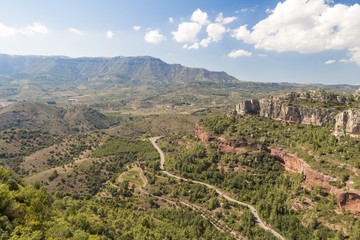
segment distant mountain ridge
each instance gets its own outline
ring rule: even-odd
[[[88,105],[100,111],[118,112],[144,114],[165,113],[191,112],[210,107],[234,107],[240,99],[253,98],[259,99],[271,95],[276,95],[291,91],[321,90],[332,91],[342,94],[353,94],[360,86],[344,85],[296,84],[288,83],[272,83],[241,81],[224,72],[215,72],[200,68],[191,68],[176,64],[169,64],[157,58],[147,56],[139,57],[92,57],[72,58],[64,56],[22,56],[0,55],[0,106],[6,106],[9,102],[28,101],[46,103],[50,102],[61,106],[78,105]]]
[[[91,57],[72,58],[61,56],[22,56],[0,55],[0,74],[5,75],[19,75],[23,74],[35,77],[43,77],[54,78],[65,81],[75,81],[88,80],[98,78],[112,78],[125,81],[132,81],[138,83],[167,84],[177,84],[194,81],[207,81],[219,83],[235,83],[240,81],[234,77],[229,75],[224,72],[215,72],[200,68],[193,68],[185,67],[179,64],[168,64],[157,58],[147,56],[141,57],[115,57],[111,58],[99,57],[89,58]]]

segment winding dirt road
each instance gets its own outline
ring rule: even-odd
[[[226,199],[231,202],[232,202],[248,207],[251,211],[254,216],[255,222],[257,222],[264,230],[269,231],[275,236],[279,239],[284,240],[284,238],[278,233],[272,229],[266,226],[261,220],[256,210],[253,206],[234,199],[226,195],[219,190],[213,186],[206,183],[194,180],[190,180],[185,178],[174,175],[168,172],[164,169],[164,165],[165,157],[163,152],[160,147],[156,144],[156,142],[160,137],[154,137],[149,139],[151,142],[157,150],[159,152],[161,161],[160,164],[160,168],[162,172],[169,176],[173,177],[177,179],[191,182],[203,185],[211,189],[214,189],[218,194]]]

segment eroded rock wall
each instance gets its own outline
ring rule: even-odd
[[[335,129],[334,134],[338,136],[345,135],[347,135],[353,137],[360,137],[360,110],[358,109],[351,109],[344,111],[336,115],[335,120],[336,118]]]
[[[236,104],[236,112],[239,114],[243,115],[249,113],[255,113],[259,111],[260,109],[259,101],[255,99],[248,99],[250,100],[245,100],[241,101],[237,106]]]
[[[284,99],[279,97],[274,97],[270,98],[262,99],[259,102],[260,108],[259,112],[260,116],[268,117],[273,119],[291,123],[295,123],[299,121],[300,123],[305,124],[312,124],[322,126],[326,125],[328,123],[334,124],[335,122],[334,118],[331,115],[331,111],[322,109],[309,107],[299,106],[294,105],[294,106],[290,105],[286,102],[284,102]]]
[[[215,138],[211,136],[208,135],[203,129],[200,125],[196,124],[195,129],[195,138],[198,138],[199,139],[207,145],[209,141],[214,140]]]
[[[299,123],[308,125],[311,124],[321,126],[325,126],[326,124],[335,125],[335,129],[334,134],[338,136],[341,135],[347,135],[353,137],[360,137],[360,109],[354,108],[341,112],[335,108],[330,109],[323,107],[315,107],[314,103],[318,102],[327,104],[329,100],[333,103],[339,104],[339,106],[344,106],[349,103],[350,105],[349,98],[341,95],[327,94],[320,92],[308,91],[310,92],[292,93],[286,94],[281,96],[265,98],[260,100],[242,100],[236,107],[236,112],[239,114],[245,114],[253,112],[258,112],[260,116],[266,117],[290,123]],[[356,98],[360,99],[360,88],[354,95]]]
[[[360,192],[352,189],[347,192],[330,184],[333,182],[337,182],[337,178],[331,177],[313,169],[307,164],[305,160],[299,157],[295,154],[288,153],[285,149],[276,147],[270,147],[266,148],[258,144],[253,146],[244,141],[228,141],[223,138],[217,138],[219,141],[220,147],[224,153],[242,153],[244,149],[249,146],[255,147],[261,150],[265,150],[269,151],[270,155],[276,158],[284,167],[286,171],[303,174],[305,178],[305,187],[310,188],[320,185],[323,190],[335,195],[339,207],[349,211],[355,215],[353,216],[360,218]],[[206,144],[215,139],[216,138],[205,133],[200,125],[196,125],[195,132],[195,137],[199,139]]]

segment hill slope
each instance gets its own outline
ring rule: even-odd
[[[115,122],[97,111],[90,108],[81,106],[69,109],[68,110],[61,108],[39,103],[27,102],[19,102],[2,109],[0,109],[0,131],[14,127],[29,129],[37,129],[51,132],[61,134],[75,132],[86,132],[92,130],[106,128]]]

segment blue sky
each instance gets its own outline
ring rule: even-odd
[[[258,1],[254,0],[184,0],[180,1],[168,0],[134,0],[130,1],[114,0],[97,1],[93,0],[59,1],[37,0],[2,0],[0,4],[0,53],[23,55],[64,55],[73,57],[88,56],[141,56],[148,55],[160,58],[169,63],[178,63],[191,67],[200,67],[216,71],[224,71],[242,80],[251,81],[338,84],[360,84],[360,8],[359,1],[345,0],[338,1],[324,0],[285,0],[281,1],[267,0]]]

